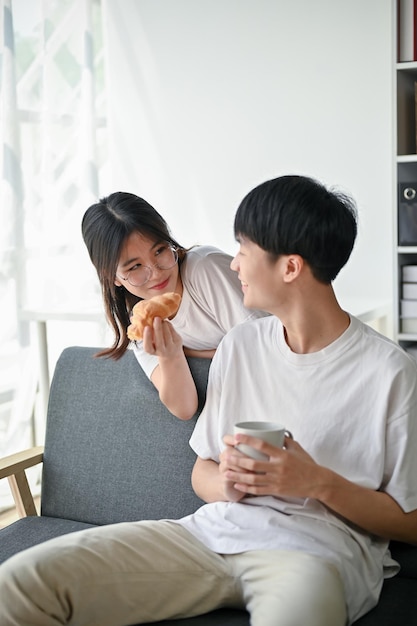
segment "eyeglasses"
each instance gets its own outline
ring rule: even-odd
[[[175,247],[168,243],[164,243],[157,247],[156,254],[158,258],[158,262],[151,265],[143,265],[139,264],[130,269],[125,277],[119,276],[121,280],[129,282],[130,286],[138,287],[142,286],[150,280],[154,268],[161,270],[166,270],[170,269],[176,265],[178,261],[178,253]]]

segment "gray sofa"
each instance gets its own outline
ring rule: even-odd
[[[39,448],[0,460],[0,479],[9,476],[19,505],[28,515],[0,531],[0,563],[17,552],[53,537],[92,526],[132,520],[181,517],[195,510],[202,503],[191,488],[190,477],[195,456],[187,443],[198,415],[190,422],[182,422],[171,415],[160,403],[156,391],[142,372],[131,352],[127,353],[119,362],[95,357],[96,348],[71,347],[64,350],[56,366],[50,396],[44,452]],[[392,552],[402,565],[401,574],[385,582],[379,605],[355,624],[363,626],[417,626],[417,547],[401,544],[392,544]],[[249,617],[245,611],[222,609],[200,617],[159,623],[181,626],[249,626]],[[42,460],[43,466],[41,516],[36,516],[25,479],[25,469]],[[200,411],[205,397],[209,360],[189,359],[200,397]]]

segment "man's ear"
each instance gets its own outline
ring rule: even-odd
[[[304,260],[301,256],[296,254],[287,255],[283,278],[285,282],[289,283],[299,276],[304,266]]]

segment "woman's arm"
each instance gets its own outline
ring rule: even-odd
[[[198,397],[196,387],[183,350],[181,337],[169,322],[156,317],[152,330],[149,326],[144,329],[143,348],[147,353],[157,355],[159,364],[152,373],[151,380],[158,390],[161,402],[167,407],[169,411],[181,420],[191,419],[198,409]]]

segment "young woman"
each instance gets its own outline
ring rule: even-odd
[[[82,234],[92,262],[96,269],[101,284],[106,314],[116,336],[112,346],[101,351],[98,355],[119,359],[131,344],[127,334],[132,308],[139,300],[174,291],[182,296],[180,306],[172,320],[155,319],[153,328],[145,328],[143,340],[131,343],[140,364],[157,389],[161,400],[172,413],[182,420],[190,419],[196,413],[198,402],[197,393],[186,356],[212,357],[221,339],[236,324],[267,315],[265,312],[245,309],[241,285],[237,275],[230,268],[231,256],[212,246],[195,246],[190,249],[183,248],[171,235],[167,223],[157,211],[143,199],[131,193],[117,192],[102,199],[87,210],[82,221]]]

